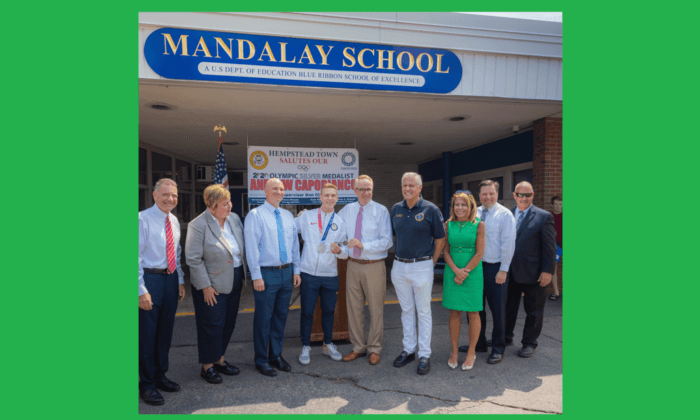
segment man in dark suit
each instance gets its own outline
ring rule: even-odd
[[[533,357],[542,328],[547,286],[551,281],[555,266],[556,250],[554,219],[551,213],[532,205],[534,194],[531,184],[524,181],[517,185],[513,195],[518,206],[512,209],[516,222],[516,235],[515,251],[510,267],[508,293],[506,307],[506,343],[512,343],[514,330],[521,297],[524,293],[524,308],[527,315],[523,332],[522,347],[518,354],[521,357]]]

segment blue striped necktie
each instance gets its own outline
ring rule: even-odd
[[[516,232],[518,231],[521,224],[524,218],[525,212],[521,211],[518,219],[516,228]]]
[[[287,263],[287,254],[284,234],[284,230],[280,213],[278,208],[274,210],[277,226],[278,239],[279,245],[279,249],[280,259],[283,264]]]

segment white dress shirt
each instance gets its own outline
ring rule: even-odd
[[[228,243],[231,250],[234,261],[234,268],[242,266],[242,262],[240,249],[236,240],[233,232],[228,222],[225,222],[223,232],[224,238]],[[209,215],[217,224],[220,227],[219,221],[209,212],[208,213]]]
[[[319,233],[318,220],[318,215],[319,209],[305,211],[304,213],[295,219],[296,226],[304,241],[304,246],[301,258],[301,271],[314,276],[327,277],[334,277],[338,275],[337,268],[337,258],[347,259],[348,254],[347,249],[347,245],[338,244],[341,250],[340,254],[333,254],[330,249],[330,243],[333,242],[339,243],[347,240],[346,228],[343,219],[336,214],[333,218],[333,222],[328,230],[328,234],[323,242],[325,245],[325,251],[320,254],[317,248],[330,222],[333,212],[327,213],[321,211],[321,218],[322,222],[321,233]]]
[[[386,207],[371,200],[363,208],[363,215],[360,242],[364,245],[359,259],[364,260],[377,260],[386,258],[389,250],[393,244],[390,215]],[[357,216],[360,208],[359,202],[355,202],[345,206],[338,214],[345,222],[348,241],[355,237],[355,229]],[[352,256],[354,248],[348,250],[349,255]]]
[[[181,267],[181,253],[180,238],[181,234],[178,219],[171,213],[166,214],[155,205],[150,208],[140,212],[139,213],[139,296],[149,292],[145,287],[144,276],[144,268],[168,269],[167,250],[167,239],[165,225],[166,216],[169,218],[172,230],[174,244],[176,248],[176,270],[178,274],[179,284],[184,284],[184,273]]]
[[[274,213],[275,207],[266,201],[263,205],[254,209],[246,216],[244,229],[246,257],[252,280],[262,279],[260,267],[277,266],[288,263],[294,264],[294,274],[300,274],[300,262],[298,234],[294,218],[288,210],[278,207],[283,226],[287,257],[287,261],[281,261],[280,256],[276,217]]]
[[[489,263],[500,263],[500,271],[508,271],[514,253],[516,236],[515,225],[515,219],[510,210],[496,202],[488,211],[485,223],[485,249],[482,261]],[[477,208],[477,217],[483,220],[482,213],[483,215],[484,205]]]

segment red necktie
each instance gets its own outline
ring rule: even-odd
[[[174,273],[176,269],[176,261],[174,243],[173,238],[173,234],[171,224],[168,215],[165,222],[166,234],[166,238],[167,242],[166,247],[168,263],[168,269],[170,273]]]

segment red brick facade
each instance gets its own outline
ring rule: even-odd
[[[563,196],[562,191],[563,180],[562,175],[562,118],[543,118],[534,122],[533,132],[533,187],[535,194],[533,204],[548,211],[552,212],[551,198],[555,196]],[[562,283],[563,273],[563,260],[558,266],[558,284],[560,293],[563,293]],[[552,294],[554,288],[549,286]]]

